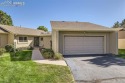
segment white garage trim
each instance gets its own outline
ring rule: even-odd
[[[69,34],[71,35],[67,34],[69,35],[64,34],[63,37],[63,53],[65,56],[65,37],[103,37],[103,53],[106,53],[106,35],[101,35],[103,34],[99,35],[100,34],[89,36],[91,35],[83,36],[85,35],[76,34],[78,35],[74,34]],[[83,54],[83,53],[82,52],[82,54]],[[89,53],[88,52],[88,54],[89,54]],[[91,54],[92,54],[92,53],[91,52]]]

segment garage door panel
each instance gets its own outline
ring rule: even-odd
[[[104,37],[65,37],[64,40],[64,54],[102,54],[104,50]]]

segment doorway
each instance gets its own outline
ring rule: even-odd
[[[34,46],[39,46],[39,37],[34,37]]]

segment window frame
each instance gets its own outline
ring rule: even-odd
[[[28,41],[28,37],[26,36],[19,36],[18,38],[18,42],[21,43],[27,43]],[[22,38],[22,40],[19,39]],[[26,37],[26,41],[25,39]]]

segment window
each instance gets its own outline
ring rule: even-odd
[[[19,37],[19,42],[27,42],[27,37]]]

